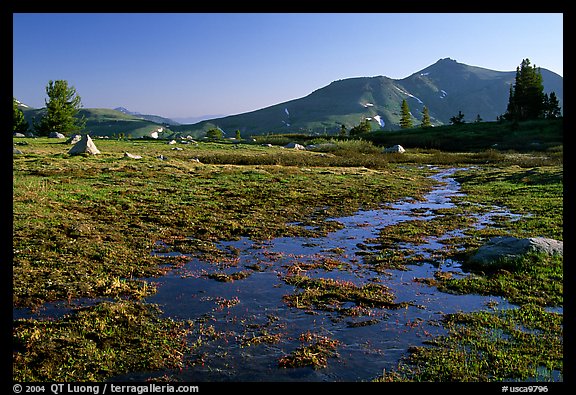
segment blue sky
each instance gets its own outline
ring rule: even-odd
[[[134,111],[174,118],[209,115],[230,115],[254,110],[301,97],[336,80],[353,77],[382,75],[396,79],[404,78],[446,57],[465,64],[503,71],[514,71],[525,57],[533,64],[563,75],[563,13],[369,13],[253,13],[189,13],[121,13],[39,14],[17,13],[13,15],[13,93],[16,98],[33,107],[43,107],[47,81],[63,79],[76,88],[85,108],[111,108],[122,106]]]

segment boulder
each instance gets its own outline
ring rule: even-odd
[[[71,155],[88,154],[95,155],[101,153],[96,146],[88,134],[85,134],[67,153]]]
[[[292,142],[283,147],[286,148],[290,148],[298,150],[305,150],[305,147],[303,145]]]
[[[80,141],[83,135],[77,134],[72,136],[65,142],[68,144],[69,144],[73,145]]]
[[[52,132],[49,134],[49,138],[55,138],[64,139],[65,137],[66,136],[62,134],[57,132]]]
[[[143,156],[137,155],[136,155],[126,152],[124,152],[124,157],[132,159],[141,159],[142,157]]]
[[[541,237],[525,238],[519,238],[507,236],[501,236],[490,239],[487,243],[480,247],[474,255],[470,258],[469,263],[485,266],[501,259],[513,259],[531,252],[543,253],[552,255],[554,254],[563,255],[563,242],[553,239]]]
[[[405,151],[405,149],[400,145],[394,145],[394,146],[386,148],[382,151],[385,153],[404,153]]]

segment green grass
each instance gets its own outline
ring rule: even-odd
[[[563,318],[562,314],[548,312],[537,306],[526,305],[516,309],[488,312],[458,313],[446,315],[443,320],[443,325],[448,331],[447,335],[438,337],[428,342],[427,346],[413,347],[408,355],[399,364],[397,370],[386,373],[375,381],[477,382],[498,381],[556,381],[562,379],[563,365]]]
[[[140,303],[142,298],[156,291],[144,278],[164,274],[166,264],[176,265],[182,262],[151,255],[157,241],[162,240],[174,251],[210,256],[219,253],[213,242],[249,237],[259,241],[270,237],[322,235],[339,226],[328,218],[373,208],[409,197],[419,200],[433,185],[427,164],[470,167],[456,175],[466,196],[458,199],[458,205],[425,224],[409,222],[386,228],[377,239],[381,247],[366,262],[379,272],[419,261],[394,247],[399,242],[422,242],[427,236],[463,228],[464,235],[446,241],[446,248],[435,256],[439,267],[446,258],[463,258],[490,237],[498,235],[545,236],[562,240],[563,218],[563,182],[562,149],[525,153],[496,151],[446,152],[433,149],[410,149],[404,155],[384,155],[370,142],[341,141],[327,152],[304,152],[257,145],[221,143],[179,144],[180,152],[164,141],[94,140],[102,154],[95,156],[68,156],[70,146],[46,138],[13,140],[27,143],[13,159],[13,306],[36,308],[47,302],[81,298],[107,298],[105,302],[57,320],[14,320],[13,334],[15,344],[13,378],[23,381],[79,381],[106,378],[135,369],[150,370],[183,364],[184,323],[161,320],[158,311]],[[460,379],[469,381],[527,377],[542,368],[563,371],[557,359],[562,339],[557,327],[558,315],[538,310],[539,306],[562,305],[562,259],[535,256],[495,273],[476,272],[466,280],[435,278],[426,281],[449,292],[505,295],[540,319],[541,335],[551,339],[549,354],[539,366],[520,367],[516,373],[504,368],[493,372],[481,364],[469,376],[437,375],[424,368],[441,357],[446,371],[455,369],[459,358],[470,358],[468,339],[482,339],[483,327],[465,320],[468,315],[458,316],[458,326],[448,319],[443,323],[457,334],[421,351],[410,366],[384,378],[390,380]],[[336,309],[349,300],[369,308],[382,302],[383,290],[300,278],[295,284],[300,291],[287,301],[311,309]],[[526,216],[519,222],[500,221],[486,229],[475,229],[469,221],[471,213],[489,211],[494,203]],[[485,313],[501,325],[524,324],[519,316],[506,312]],[[529,360],[528,346],[516,339],[507,346],[521,360]],[[203,341],[211,341],[210,327],[197,328]],[[308,350],[315,354],[313,341],[303,347],[301,364]],[[450,343],[461,344],[458,358],[453,356]],[[140,160],[124,158],[124,151],[143,156]],[[96,323],[105,323],[108,329],[94,330]],[[471,331],[468,337],[456,337],[463,330]],[[316,262],[323,265],[337,264],[337,260]],[[329,346],[325,356],[335,355]],[[165,350],[155,342],[164,342]]]
[[[73,315],[57,320],[40,321],[31,319],[15,321],[13,328],[14,355],[13,366],[13,380],[18,381],[102,381],[112,375],[142,370],[151,370],[163,368],[178,368],[183,366],[183,355],[191,349],[183,340],[190,331],[192,324],[188,322],[177,322],[159,317],[160,310],[154,306],[126,301],[118,301],[114,303],[106,302],[78,311]]]
[[[526,121],[518,124],[493,122],[467,123],[458,125],[447,125],[430,128],[415,128],[398,131],[384,132],[377,132],[361,136],[377,144],[387,146],[395,144],[399,144],[406,148],[415,148],[440,149],[444,151],[458,152],[469,151],[476,152],[492,148],[500,150],[513,150],[523,152],[553,150],[563,144],[563,119],[555,120],[540,120]]]

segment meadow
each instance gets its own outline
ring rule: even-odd
[[[447,229],[462,229],[462,236],[450,239],[434,259],[440,264],[447,259],[462,260],[491,236],[510,235],[521,237],[543,236],[563,240],[563,149],[557,144],[530,151],[481,149],[459,152],[428,148],[409,148],[405,154],[382,154],[382,148],[367,140],[334,140],[317,136],[312,144],[331,143],[319,151],[302,151],[261,144],[285,142],[290,136],[262,136],[255,142],[201,142],[182,145],[153,140],[93,139],[102,153],[95,156],[66,154],[70,146],[52,138],[14,138],[20,153],[13,156],[13,309],[35,314],[54,302],[65,302],[69,309],[66,314],[47,317],[16,318],[13,323],[13,379],[17,381],[102,381],[128,372],[178,369],[202,361],[195,353],[199,344],[219,338],[210,324],[195,320],[180,320],[164,316],[160,308],[143,300],[156,292],[152,280],[184,264],[184,259],[153,253],[162,244],[174,251],[214,258],[222,253],[214,246],[218,241],[248,238],[252,240],[329,234],[340,226],[332,218],[376,208],[407,198],[419,201],[433,186],[433,168],[465,167],[469,170],[455,174],[465,196],[456,198],[457,206],[443,211],[439,219],[416,225],[410,221],[389,227],[376,240],[382,251],[389,251],[396,243],[415,242]],[[503,296],[519,309],[446,315],[441,322],[448,334],[432,339],[426,347],[416,347],[399,362],[397,370],[372,379],[376,381],[442,381],[563,380],[563,332],[561,308],[563,304],[563,261],[561,257],[529,256],[493,272],[471,271],[464,280],[440,276],[420,280],[442,291],[457,294],[477,293]],[[353,288],[296,275],[289,280],[303,292],[297,296],[314,295],[314,299],[298,301],[320,311],[322,295],[307,291],[325,289],[329,294],[350,293],[355,300],[365,300],[375,287]],[[323,365],[334,352],[336,342],[310,333],[310,346],[281,359],[284,369],[308,363]],[[523,216],[523,221],[500,220],[493,226],[476,230],[467,220],[471,213],[486,209],[495,203]],[[410,264],[400,255],[391,257],[375,254],[371,262],[383,269]],[[126,152],[143,157],[136,160],[125,156]],[[311,354],[326,358],[310,362]],[[162,379],[178,380],[177,374]],[[92,301],[77,308],[79,301]],[[251,339],[253,344],[267,339]]]

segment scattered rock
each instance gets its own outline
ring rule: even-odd
[[[72,144],[72,145],[77,143],[81,140],[82,136],[83,135],[77,134],[72,136],[65,142],[68,144]]]
[[[476,253],[470,258],[469,263],[476,264],[482,266],[486,266],[501,259],[514,259],[530,252],[544,253],[552,255],[556,254],[563,255],[563,242],[553,239],[541,237],[525,238],[519,238],[507,236],[491,238],[487,243],[480,247]]]
[[[22,154],[24,153],[15,147],[13,147],[13,154]]]
[[[131,154],[127,152],[124,152],[124,157],[134,159],[141,159],[142,157],[143,156],[135,155]]]
[[[96,146],[88,134],[85,134],[67,153],[71,155],[86,154],[96,155],[101,153]]]
[[[57,132],[52,132],[49,134],[49,138],[55,138],[64,139],[65,137],[66,136],[62,134]]]
[[[286,148],[290,148],[298,150],[305,150],[305,147],[303,145],[292,142],[283,147]]]
[[[394,146],[386,148],[382,151],[385,153],[404,153],[405,151],[405,149],[400,145],[394,145]]]

